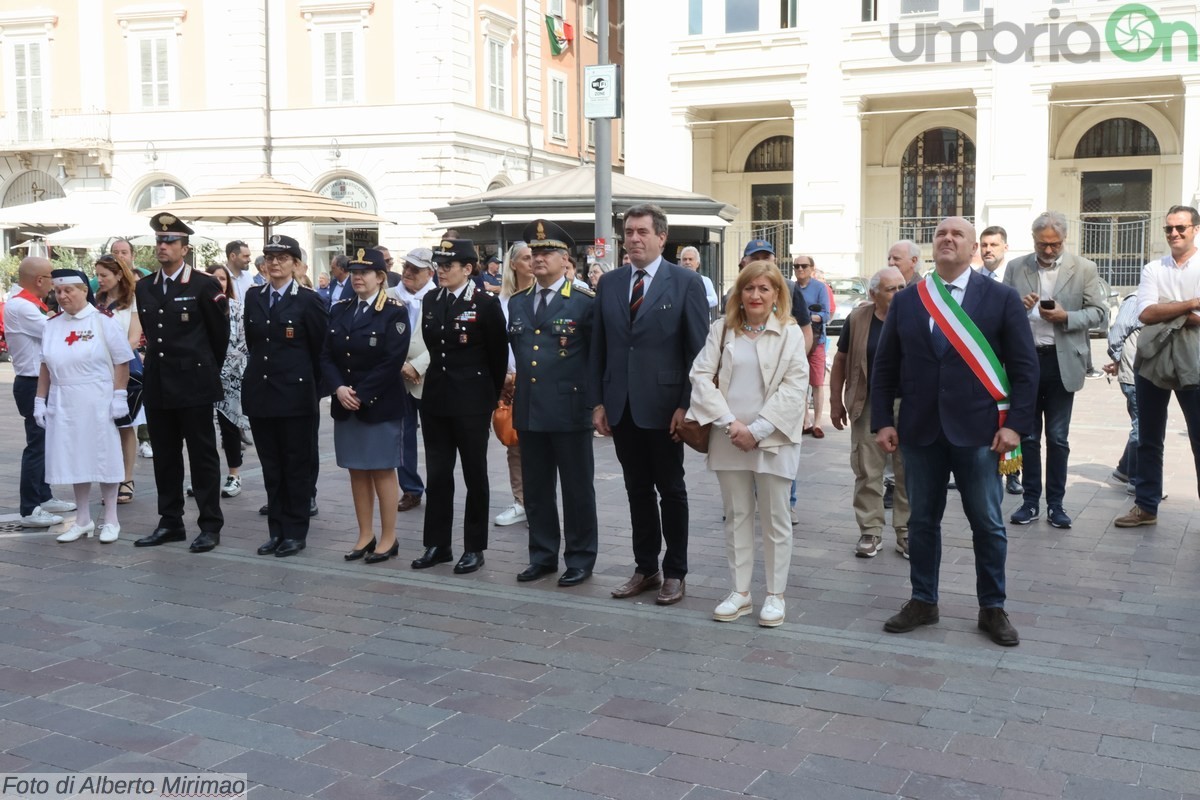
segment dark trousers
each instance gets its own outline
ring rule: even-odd
[[[1117,465],[1117,470],[1127,476],[1130,485],[1136,487],[1138,474],[1137,451],[1139,443],[1138,410],[1136,388],[1134,384],[1119,383],[1121,390],[1126,400],[1127,412],[1130,418],[1131,424],[1130,431],[1124,451]]]
[[[224,452],[228,469],[239,469],[243,463],[243,444],[241,438],[241,429],[224,415],[218,411],[217,416],[221,447]]]
[[[450,548],[452,544],[453,507],[455,487],[454,471],[458,455],[462,457],[462,470],[466,491],[463,550],[469,552],[487,550],[490,497],[490,489],[487,468],[487,452],[490,430],[490,413],[448,417],[429,414],[424,408],[421,415],[428,479],[423,535],[423,546]]]
[[[397,469],[398,481],[402,493],[412,494],[419,497],[424,493],[425,488],[418,470],[417,434],[419,423],[420,399],[409,396],[409,410],[401,419],[402,446],[401,450],[400,465]]]
[[[1021,440],[1023,463],[1022,469],[1023,505],[1037,507],[1042,494],[1041,439],[1044,425],[1046,444],[1045,494],[1048,507],[1061,507],[1064,499],[1070,449],[1068,439],[1074,396],[1063,386],[1056,353],[1053,348],[1038,349],[1040,373],[1036,402],[1035,429]]]
[[[635,425],[627,405],[620,422],[612,428],[615,449],[621,465],[630,508],[633,552],[637,571],[644,575],[653,575],[659,570],[659,555],[665,540],[666,550],[662,559],[662,571],[665,578],[681,579],[687,575],[687,552],[689,515],[683,458],[683,444],[674,442],[666,429],[643,429]]]
[[[213,407],[209,404],[175,409],[146,408],[147,421],[154,453],[153,465],[157,491],[160,527],[183,528],[184,500],[183,484],[184,480],[183,447],[186,441],[192,483],[199,511],[198,522],[201,531],[219,533],[223,525],[223,516],[220,506],[220,461],[212,419]]]
[[[942,436],[936,442],[926,446],[901,444],[907,493],[910,507],[909,531],[910,579],[913,599],[928,603],[937,604],[942,552],[942,521],[947,501],[947,484],[952,472],[971,529],[976,573],[976,590],[980,608],[1003,607],[1006,599],[1005,571],[1007,547],[1006,529],[1001,510],[1003,490],[1001,481],[997,480],[999,457],[986,446],[976,447],[953,446]]]
[[[317,495],[317,487],[319,480],[320,461],[319,444],[319,430],[321,417],[320,412],[311,416],[311,427],[312,431],[310,460],[311,458],[311,469],[309,477],[309,493],[310,497],[314,502]]]
[[[1171,392],[1158,387],[1138,374],[1135,378],[1138,426],[1136,505],[1149,514],[1156,515],[1162,494],[1163,455],[1167,413]],[[1195,462],[1196,475],[1200,479],[1200,389],[1187,389],[1174,392],[1184,417]]]
[[[269,535],[274,539],[292,539],[305,540],[309,529],[309,505],[312,494],[311,484],[314,425],[312,421],[319,414],[299,417],[252,417],[250,421],[267,495]]]
[[[557,568],[560,540],[565,541],[564,562],[567,568],[579,568],[589,572],[594,568],[598,547],[598,531],[594,485],[594,462],[591,430],[547,433],[519,431],[519,442],[527,519],[529,530],[529,563]],[[563,501],[563,525],[560,530],[556,483],[561,482]]]
[[[20,477],[20,514],[27,517],[42,503],[52,499],[52,490],[45,480],[45,431],[33,419],[34,399],[36,395],[37,377],[15,376],[12,391],[19,415],[23,418],[26,444],[22,453]]]

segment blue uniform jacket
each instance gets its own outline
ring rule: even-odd
[[[327,315],[325,304],[314,290],[308,289],[293,280],[290,290],[284,293],[274,307],[270,307],[270,285],[254,286],[246,293],[243,319],[248,355],[242,383],[241,403],[243,413],[250,417],[284,417],[313,415],[319,412],[319,398],[329,391],[323,386],[320,358],[326,337]]]
[[[540,287],[535,283],[533,287],[510,298],[508,308],[508,333],[516,364],[516,377],[513,407],[513,425],[519,431],[548,432],[586,431],[592,428],[591,406],[587,401],[588,362],[593,320],[594,294],[565,280],[544,309],[534,313]]]
[[[358,298],[354,295],[333,305],[330,310],[328,333],[321,359],[324,378],[331,393],[344,384],[354,389],[362,406],[355,412],[346,409],[334,395],[331,404],[331,416],[336,420],[348,419],[352,414],[362,421],[368,423],[399,419],[406,413],[409,400],[400,371],[407,354],[411,334],[407,310],[402,304],[390,299],[382,291],[369,305],[365,313],[357,314]]]

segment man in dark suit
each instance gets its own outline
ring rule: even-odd
[[[157,528],[149,535],[135,541],[135,546],[144,547],[185,540],[183,447],[186,442],[194,491],[199,509],[198,522],[201,531],[189,547],[192,552],[208,552],[219,544],[223,518],[220,506],[220,464],[213,421],[213,404],[225,396],[220,377],[230,335],[228,302],[215,279],[184,264],[191,228],[171,214],[161,213],[151,219],[151,227],[156,233],[156,255],[161,270],[138,281],[136,292],[138,312],[147,343],[144,366],[143,395],[154,458],[154,468],[160,518]]]
[[[941,555],[941,522],[946,502],[948,478],[953,471],[973,537],[980,610],[978,624],[998,645],[1013,646],[1020,640],[1003,607],[1005,600],[1006,530],[1000,507],[1004,491],[997,475],[1000,459],[1018,448],[1021,435],[1033,429],[1038,366],[1024,307],[1016,291],[975,273],[969,266],[977,245],[974,227],[963,218],[953,217],[941,221],[934,234],[935,274],[896,294],[880,335],[871,384],[872,429],[880,446],[889,454],[899,449],[903,456],[910,510],[909,545],[912,598],[884,626],[885,631],[899,633],[938,622],[938,583]],[[894,411],[896,398],[903,398],[898,422]],[[987,386],[979,375],[991,375]]]
[[[426,551],[410,565],[419,570],[452,560],[452,536],[455,460],[460,455],[467,495],[464,519],[464,553],[454,568],[456,574],[472,573],[483,566],[488,540],[489,487],[487,461],[491,414],[495,410],[507,370],[508,350],[504,314],[496,297],[477,289],[470,277],[479,259],[472,241],[446,238],[433,253],[441,289],[427,293],[422,302],[422,334],[430,355],[420,411],[428,474],[423,539]]]
[[[631,597],[653,588],[660,588],[656,602],[664,606],[683,599],[687,569],[688,508],[683,463],[683,444],[673,436],[690,404],[689,368],[705,342],[708,329],[708,305],[700,275],[662,259],[668,231],[665,212],[655,204],[642,204],[626,211],[623,243],[632,263],[604,275],[599,281],[590,357],[589,404],[593,406],[593,425],[602,434],[612,436],[623,472],[630,508],[635,571],[630,579],[611,593],[616,598]],[[666,549],[659,572],[659,554],[665,539]]]
[[[598,548],[591,410],[587,403],[588,360],[593,316],[594,292],[573,284],[567,277],[568,255],[575,243],[558,224],[537,219],[522,232],[533,256],[534,286],[509,298],[509,336],[516,363],[513,424],[518,433],[529,535],[529,566],[517,576],[518,581],[531,581],[556,570],[560,543],[565,540],[564,561],[567,567],[558,580],[559,586],[575,586],[592,574]],[[556,477],[562,485],[564,527],[559,526]]]
[[[242,386],[242,410],[250,419],[267,493],[269,540],[257,549],[258,555],[292,556],[305,548],[309,522],[308,506],[313,495],[315,440],[320,395],[320,357],[325,337],[327,314],[325,303],[315,291],[301,286],[294,276],[295,261],[301,256],[298,242],[292,237],[276,235],[263,247],[269,283],[249,289],[244,304],[244,326],[249,354]]]
[[[1037,393],[1035,425],[1023,440],[1023,505],[1009,517],[1012,523],[1026,525],[1040,516],[1039,501],[1042,496],[1041,438],[1044,424],[1046,443],[1045,493],[1048,523],[1055,528],[1069,529],[1073,522],[1063,509],[1069,454],[1068,437],[1075,393],[1083,388],[1089,361],[1089,329],[1103,322],[1108,314],[1095,263],[1065,250],[1068,223],[1063,213],[1050,211],[1041,214],[1033,221],[1032,232],[1035,252],[1009,263],[1002,282],[1018,291],[1026,308],[1039,362],[1039,381]]]
[[[333,256],[330,262],[329,284],[327,288],[327,307],[343,299],[350,298],[353,293],[353,289],[350,284],[350,274],[347,267],[349,260],[347,255],[339,253]]]

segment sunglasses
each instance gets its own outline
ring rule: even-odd
[[[1165,234],[1169,235],[1173,232],[1182,235],[1189,229],[1195,227],[1195,225],[1166,225],[1162,228]]]
[[[167,235],[160,235],[156,238],[158,243],[173,243],[181,241],[184,237],[183,236]]]
[[[807,269],[812,267],[812,264],[804,263],[796,263],[794,265],[795,269]]]

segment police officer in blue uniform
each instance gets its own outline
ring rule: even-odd
[[[320,356],[324,343],[327,318],[326,304],[316,291],[303,287],[293,276],[296,262],[302,257],[298,241],[289,236],[273,235],[263,249],[269,283],[248,289],[244,303],[244,327],[249,355],[243,377],[241,400],[242,410],[249,418],[267,492],[269,540],[257,549],[258,555],[292,556],[305,548],[309,524],[308,506],[313,493],[312,477],[320,396]]]
[[[422,300],[422,332],[430,357],[420,409],[428,475],[423,540],[426,551],[410,565],[417,570],[453,560],[451,545],[456,456],[460,456],[467,494],[464,521],[464,551],[453,572],[460,574],[473,572],[483,566],[488,537],[490,491],[487,468],[490,419],[498,401],[507,371],[508,349],[503,311],[496,297],[477,288],[471,277],[479,258],[472,241],[446,238],[433,252],[440,289],[428,293]]]
[[[400,463],[402,442],[402,419],[408,410],[408,396],[401,373],[411,335],[408,312],[404,305],[386,296],[387,267],[382,253],[360,247],[348,263],[353,293],[330,308],[327,337],[321,361],[324,381],[331,391],[331,415],[334,419],[334,442],[337,464],[349,471],[358,530],[357,544],[344,558],[372,564],[388,560],[399,552],[395,529],[399,491],[396,470]],[[373,515],[377,499],[380,517],[379,541],[374,538]]]
[[[228,302],[216,279],[184,263],[193,229],[169,213],[159,213],[150,220],[156,235],[155,255],[161,266],[158,272],[140,279],[135,290],[139,317],[147,342],[144,366],[143,396],[154,459],[153,465],[158,496],[159,524],[152,533],[134,542],[140,548],[185,540],[183,446],[186,441],[200,531],[188,549],[197,553],[210,551],[219,544],[223,518],[219,503],[221,474],[213,417],[213,405],[225,396],[220,377],[230,334]]]
[[[517,365],[512,423],[518,432],[529,534],[529,566],[517,576],[518,581],[531,581],[556,571],[560,541],[565,542],[563,555],[566,568],[557,582],[561,586],[577,586],[591,575],[597,555],[598,533],[594,484],[592,409],[587,402],[588,361],[593,315],[594,292],[567,279],[568,255],[575,244],[564,229],[552,222],[536,219],[522,233],[533,254],[534,286],[509,300],[509,338]],[[563,525],[560,532],[556,487],[556,477],[563,488]]]

